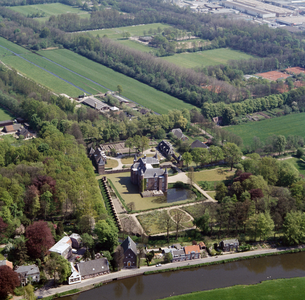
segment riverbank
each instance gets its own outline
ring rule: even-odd
[[[291,253],[305,251],[305,245],[301,245],[303,246],[293,247],[257,250],[246,252],[222,255],[217,257],[217,256],[183,262],[171,263],[165,265],[161,265],[157,270],[155,266],[146,266],[139,269],[124,269],[119,272],[112,273],[105,275],[85,280],[80,283],[75,284],[71,285],[65,285],[55,288],[42,288],[36,291],[34,295],[45,297],[69,291],[69,290],[78,289],[82,291],[87,290],[94,288],[96,284],[110,282],[114,280],[117,280],[141,275],[154,273],[154,271],[159,272],[169,272],[185,268],[192,268],[200,266],[207,266],[211,264],[219,264],[225,261],[231,261],[244,260],[256,257],[262,257],[268,255],[276,255],[280,253],[286,254],[287,253]]]
[[[241,285],[207,291],[196,292],[177,296],[172,296],[169,298],[162,298],[165,300],[169,299],[174,300],[185,300],[183,299],[192,300],[210,299],[217,300],[226,300],[237,299],[258,300],[256,299],[265,300],[271,300],[269,299],[284,300],[290,299],[299,300],[304,299],[305,291],[305,277],[300,278],[280,279],[264,281],[258,284],[252,285]]]

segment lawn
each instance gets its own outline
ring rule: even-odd
[[[118,166],[118,161],[113,159],[107,159],[107,164],[104,166],[107,168],[114,168]]]
[[[193,173],[194,175],[194,181],[197,183],[201,181],[221,181],[230,180],[235,173],[235,170],[230,171],[230,168],[216,168],[218,169],[205,170]]]
[[[169,212],[170,215],[173,219],[176,224],[176,213],[182,211],[183,213],[182,219],[181,221],[181,225],[186,228],[192,228],[193,226],[192,220],[191,220],[190,216],[186,214],[183,210],[177,209],[173,209],[169,210]]]
[[[305,137],[304,131],[305,121],[305,113],[297,113],[295,114],[290,114],[285,116],[268,119],[256,122],[250,122],[245,124],[233,126],[226,127],[226,131],[227,130],[241,137],[243,141],[244,146],[251,145],[254,136],[259,137],[262,141],[266,141],[267,137],[274,135],[283,135],[287,137],[289,135],[296,135]]]
[[[182,208],[182,209],[190,214],[193,218],[197,218],[202,216],[204,214],[206,207],[206,205],[202,203],[197,203],[199,204],[190,205]]]
[[[210,191],[206,193],[214,199],[215,199],[216,192],[214,191]]]
[[[249,59],[254,57],[240,51],[233,50],[226,48],[221,48],[219,49],[209,50],[189,53],[189,52],[182,53],[164,57],[162,59],[178,65],[178,66],[188,68],[192,68],[200,66],[209,66],[213,65],[226,64],[230,60],[234,60]]]
[[[122,95],[158,113],[166,113],[170,110],[176,108],[185,108],[190,109],[195,107],[180,100],[129,77],[122,74],[68,50],[52,50],[48,51],[41,51],[38,53],[63,66],[96,82],[112,90],[116,90],[119,83],[123,89]]]
[[[166,232],[166,228],[164,225],[163,217],[164,218],[168,212],[164,211],[155,211],[153,212],[137,216],[138,219],[147,235],[157,234],[159,233]],[[171,225],[170,231],[175,229],[175,223],[171,220]]]
[[[4,249],[5,248],[0,248],[0,261],[5,259],[5,258],[2,253],[2,252]]]
[[[108,38],[113,39],[121,39],[124,37],[122,36],[123,32],[129,32],[131,36],[142,36],[144,35],[144,31],[146,31],[146,35],[148,35],[149,28],[150,29],[155,30],[159,27],[162,29],[171,27],[171,26],[160,24],[162,23],[151,23],[153,24],[137,25],[123,27],[107,29],[96,30],[92,31],[87,31],[91,34],[95,36],[100,35],[98,36],[102,37],[106,34]]]
[[[3,121],[10,120],[14,117],[12,116],[11,116],[9,112],[4,109],[0,107],[0,121]]]
[[[230,300],[237,299],[258,300],[256,299],[264,300],[268,300],[272,299],[281,300],[291,299],[298,300],[304,299],[305,289],[305,277],[299,278],[280,279],[265,281],[258,284],[252,285],[241,285],[207,291],[198,292],[166,298],[164,299],[176,299],[199,300],[203,299],[208,300]]]
[[[145,45],[133,40],[117,40],[117,42],[130,48],[132,48],[139,51],[146,52],[155,52],[156,50],[156,48],[153,48]]]
[[[66,5],[59,3],[54,3],[50,4],[43,4],[33,5],[15,6],[7,7],[14,11],[24,15],[26,16],[37,13],[44,13],[44,17],[37,18],[37,20],[41,21],[45,21],[49,19],[50,16],[54,15],[65,14],[69,13],[78,14],[81,16],[89,15],[88,12],[83,11],[78,8],[67,5]]]

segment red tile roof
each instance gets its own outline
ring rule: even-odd
[[[200,253],[200,249],[199,245],[194,245],[190,246],[185,246],[184,248],[185,254],[189,254],[193,252],[198,253]]]

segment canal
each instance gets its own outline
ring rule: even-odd
[[[300,253],[286,254],[275,256],[271,256],[235,262],[192,269],[135,277],[111,282],[95,289],[87,291],[75,296],[61,298],[61,300],[96,300],[105,299],[110,300],[114,299],[151,300],[198,291],[208,290],[242,284],[255,284],[266,280],[284,278],[301,277],[305,277],[305,252]]]

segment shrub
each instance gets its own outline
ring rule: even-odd
[[[300,149],[297,149],[296,153],[296,157],[299,158],[301,158],[304,154],[304,150],[302,148],[298,148]]]

